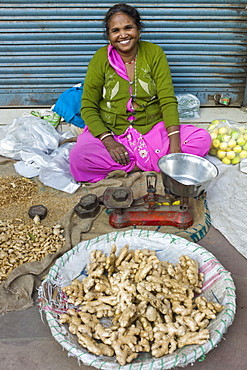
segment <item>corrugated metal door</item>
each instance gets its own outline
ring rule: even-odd
[[[27,1],[1,0],[0,9],[0,106],[41,105],[52,105],[61,93],[75,84],[82,81],[85,76],[87,65],[95,51],[106,43],[102,35],[102,20],[107,9],[116,2],[111,0],[105,4],[94,1],[69,0],[49,1],[31,0]],[[246,65],[247,57],[247,19],[246,0],[235,1],[219,0],[198,1],[192,0],[188,1],[178,0],[174,1],[158,0],[153,3],[144,0],[140,2],[127,1],[139,9],[145,25],[142,35],[142,39],[154,42],[160,45],[166,52],[171,69],[176,93],[188,92],[198,96],[202,105],[214,105],[213,94],[229,91],[233,106],[247,105],[246,82],[247,69]]]

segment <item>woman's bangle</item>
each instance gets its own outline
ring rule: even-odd
[[[176,131],[171,132],[166,136],[170,137],[170,136],[181,132],[178,130]]]
[[[105,139],[106,137],[111,136],[113,135],[109,132],[104,134],[100,137],[100,139],[101,141]]]

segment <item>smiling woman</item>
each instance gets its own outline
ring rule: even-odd
[[[109,23],[109,38],[110,44],[114,47],[125,63],[131,63],[136,57],[138,48],[137,43],[140,37],[140,31],[137,27],[133,19],[129,16],[123,13],[116,13],[111,19]]]
[[[207,131],[191,125],[180,125],[177,107],[177,100],[175,96],[169,67],[166,56],[161,47],[152,43],[140,40],[140,32],[143,27],[139,13],[136,8],[125,4],[116,4],[106,12],[104,21],[105,35],[110,44],[99,49],[95,54],[89,64],[84,84],[82,100],[81,115],[86,125],[70,154],[70,170],[76,181],[95,182],[105,178],[113,170],[122,170],[128,173],[136,171],[159,171],[158,160],[166,154],[183,152],[203,156],[208,153],[211,143],[211,137]]]

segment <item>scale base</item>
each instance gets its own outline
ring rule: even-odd
[[[167,226],[173,226],[179,229],[186,229],[193,224],[193,218],[191,213],[187,210],[183,211],[153,210],[148,210],[142,211],[138,210],[124,209],[119,210],[114,209],[111,213],[109,218],[109,222],[111,226],[118,229],[134,225]]]

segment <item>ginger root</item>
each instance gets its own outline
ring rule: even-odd
[[[128,245],[124,246],[116,256],[116,245],[113,243],[109,256],[98,250],[91,251],[90,262],[87,267],[88,276],[81,280],[76,279],[68,286],[61,289],[66,298],[70,308],[60,315],[60,323],[68,325],[69,331],[77,336],[79,344],[95,355],[116,356],[116,359],[122,367],[137,357],[139,352],[151,352],[152,356],[157,357],[172,353],[185,345],[202,344],[209,340],[210,334],[207,328],[210,319],[214,319],[224,307],[218,303],[208,302],[206,298],[202,296],[195,297],[195,293],[200,293],[203,282],[204,275],[199,272],[198,262],[185,255],[180,256],[180,263],[174,265],[166,261],[159,261],[154,250],[142,249],[130,250]],[[102,317],[111,318],[111,325],[107,328],[103,324]]]
[[[198,297],[195,299],[195,303],[197,306],[199,311],[206,314],[205,315],[206,319],[215,319],[218,312],[222,311],[223,307],[223,306],[218,303],[208,302],[205,297],[201,296],[202,297]]]
[[[199,345],[203,344],[210,338],[210,334],[208,329],[203,329],[198,332],[188,332],[182,337],[178,337],[177,341],[178,347],[178,348],[182,348],[183,346],[188,345],[199,344]]]

